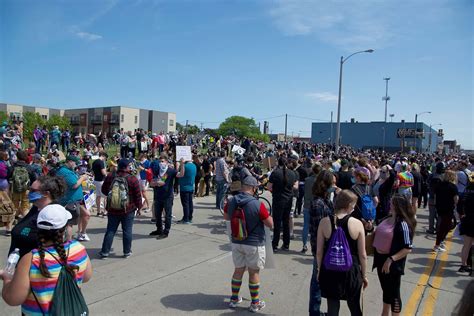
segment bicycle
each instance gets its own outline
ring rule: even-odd
[[[272,213],[272,206],[269,200],[261,195],[263,194],[258,192],[260,191],[258,190],[254,193],[254,197],[262,202],[265,206],[269,212],[270,216]],[[222,215],[224,215],[224,209],[229,200],[229,197],[233,196],[230,191],[230,186],[227,186],[223,199],[221,201],[219,209]]]

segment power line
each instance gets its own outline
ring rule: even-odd
[[[314,121],[329,122],[331,121],[329,120],[318,119],[316,118],[304,117],[292,115],[287,115],[290,117],[301,119]]]

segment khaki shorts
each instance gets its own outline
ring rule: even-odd
[[[254,246],[232,243],[232,255],[235,268],[241,268],[246,267],[250,269],[257,270],[263,269],[265,264],[265,246]]]

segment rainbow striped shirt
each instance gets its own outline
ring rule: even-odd
[[[399,183],[399,187],[402,188],[409,188],[413,187],[414,183],[414,179],[412,174],[410,172],[406,171],[398,174]]]
[[[47,278],[42,275],[39,268],[40,262],[40,256],[37,249],[32,250],[32,259],[29,276],[30,278],[30,293],[27,299],[22,305],[22,312],[26,315],[43,315],[31,291],[34,291],[37,298],[45,315],[49,315],[51,305],[54,291],[57,283],[61,266],[51,255],[52,254],[59,259],[59,256],[53,246],[46,248],[51,254],[45,251],[45,262],[51,275],[51,278]],[[75,240],[65,244],[64,246],[66,253],[69,253],[68,258],[68,264],[77,265],[79,269],[76,273],[76,281],[79,287],[82,285],[83,276],[86,269],[88,256],[84,246]]]

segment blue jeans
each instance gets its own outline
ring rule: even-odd
[[[181,191],[180,193],[180,197],[183,209],[183,219],[181,219],[185,222],[192,221],[193,215],[193,191],[185,192]]]
[[[168,235],[171,227],[172,215],[172,211],[174,196],[172,195],[168,198],[158,198],[155,194],[154,201],[154,209],[156,221],[156,225],[158,233]],[[164,230],[163,228],[162,213],[164,209],[165,213],[165,217]]]
[[[303,210],[304,220],[302,235],[302,238],[303,246],[305,246],[307,245],[309,230],[310,222],[310,218],[309,209],[304,208]]]
[[[309,316],[319,316],[320,314],[321,300],[321,292],[319,283],[317,279],[318,268],[316,260],[316,258],[314,258],[313,265],[313,271],[310,286],[309,312]]]
[[[217,184],[216,193],[216,208],[220,208],[221,202],[224,197],[226,188],[226,182],[225,180],[221,180],[217,181],[216,179],[216,186]]]
[[[132,235],[132,231],[135,212],[130,212],[126,214],[120,215],[108,214],[108,219],[106,231],[103,242],[102,247],[101,253],[106,256],[108,255],[112,246],[113,240],[118,228],[119,224],[121,223],[123,234],[123,253],[127,254],[131,253]]]

